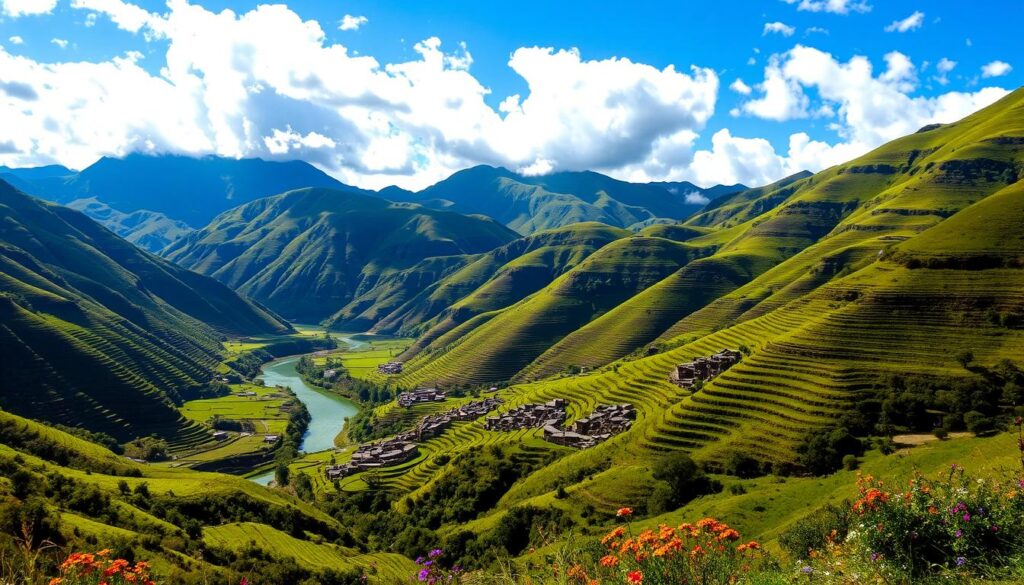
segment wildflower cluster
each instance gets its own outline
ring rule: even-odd
[[[454,583],[458,583],[462,574],[461,568],[457,566],[450,569],[446,569],[440,566],[439,561],[444,552],[440,549],[433,549],[428,554],[426,558],[422,557],[417,558],[415,562],[420,568],[416,574],[417,581],[431,585]]]
[[[72,553],[60,566],[60,576],[50,580],[48,585],[155,585],[150,576],[150,569],[147,563],[141,561],[133,564],[124,559],[109,559],[110,551],[105,549],[95,553]]]
[[[685,523],[675,527],[661,525],[655,530],[647,529],[634,536],[628,524],[615,528],[600,540],[607,552],[599,561],[600,567],[593,576],[578,572],[577,582],[582,584],[593,583],[602,578],[634,585],[668,583],[686,583],[696,585],[704,585],[732,583],[761,564],[765,559],[758,541],[742,542],[740,533],[723,523],[711,518],[705,518],[694,524]],[[628,518],[632,511],[624,508],[618,515]]]
[[[858,566],[861,580],[865,569],[879,577],[895,572],[914,577],[940,573],[966,575],[980,569],[985,569],[1024,550],[1024,533],[1018,528],[1024,524],[1024,479],[1012,476],[999,480],[972,478],[956,463],[946,473],[934,480],[918,474],[904,485],[889,486],[871,476],[858,476],[859,497],[852,505],[858,519],[842,544],[829,541],[823,551],[812,552],[798,569],[808,574],[829,568],[834,575],[850,577],[854,566]]]

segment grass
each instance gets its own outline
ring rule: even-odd
[[[371,575],[377,575],[375,580],[385,583],[392,583],[409,579],[415,572],[415,564],[407,558],[397,554],[387,553],[360,554],[353,550],[328,543],[320,543],[298,539],[267,525],[250,523],[232,523],[203,529],[204,540],[209,544],[235,550],[252,543],[276,556],[293,558],[305,567],[343,571],[358,569],[369,571]]]

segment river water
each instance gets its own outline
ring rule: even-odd
[[[338,395],[309,386],[303,381],[295,367],[302,356],[292,356],[267,363],[261,368],[263,380],[266,386],[281,386],[288,387],[309,411],[311,419],[300,446],[301,451],[308,453],[334,448],[334,438],[344,428],[346,418],[353,416],[359,411],[355,403]],[[274,476],[274,470],[250,477],[251,481],[267,486]],[[338,339],[354,349],[366,344],[365,342],[345,337]]]

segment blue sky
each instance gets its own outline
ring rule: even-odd
[[[473,163],[501,164],[530,172],[588,167],[631,180],[688,179],[700,182],[763,182],[805,166],[817,171],[907,132],[920,122],[952,121],[1022,85],[1024,54],[1017,41],[1024,2],[1006,0],[986,2],[984,12],[953,1],[787,0],[599,3],[521,1],[512,6],[481,2],[324,2],[294,0],[260,24],[242,22],[259,2],[75,0],[0,0],[0,89],[8,87],[5,111],[20,122],[0,130],[0,164],[57,162],[83,167],[91,157],[146,150],[307,159],[346,181],[374,187],[394,183],[416,188]],[[234,13],[221,38],[188,30],[229,7]],[[113,107],[109,96],[142,86],[137,95],[154,107]],[[75,103],[65,97],[77,87],[53,88],[58,71],[91,87]],[[386,64],[428,62],[431,55],[441,59],[432,71],[388,72]],[[332,45],[375,61],[334,67]],[[186,54],[176,72],[164,72],[172,46]],[[245,96],[232,95],[215,76],[236,81]],[[194,13],[166,26],[157,22],[164,14]],[[516,93],[521,99],[509,105],[519,118],[500,105]],[[575,58],[557,59],[558,52],[576,49]],[[114,73],[87,64],[116,64]],[[65,99],[49,98],[47,88],[64,93]],[[320,29],[312,41],[304,22]],[[357,25],[340,30],[345,14]],[[294,72],[286,61],[294,46]],[[290,85],[304,76],[315,81]],[[103,131],[95,118],[110,122]]]

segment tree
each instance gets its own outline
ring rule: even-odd
[[[654,479],[665,482],[654,490],[648,504],[668,510],[677,508],[699,496],[720,491],[722,487],[721,483],[707,476],[692,458],[683,453],[673,453],[664,459],[657,467],[653,474]]]
[[[960,352],[956,354],[955,358],[962,367],[967,368],[974,360],[974,355],[970,350],[966,350]]]
[[[290,473],[288,466],[284,463],[279,463],[275,470],[275,481],[278,487],[283,487],[288,485]]]

